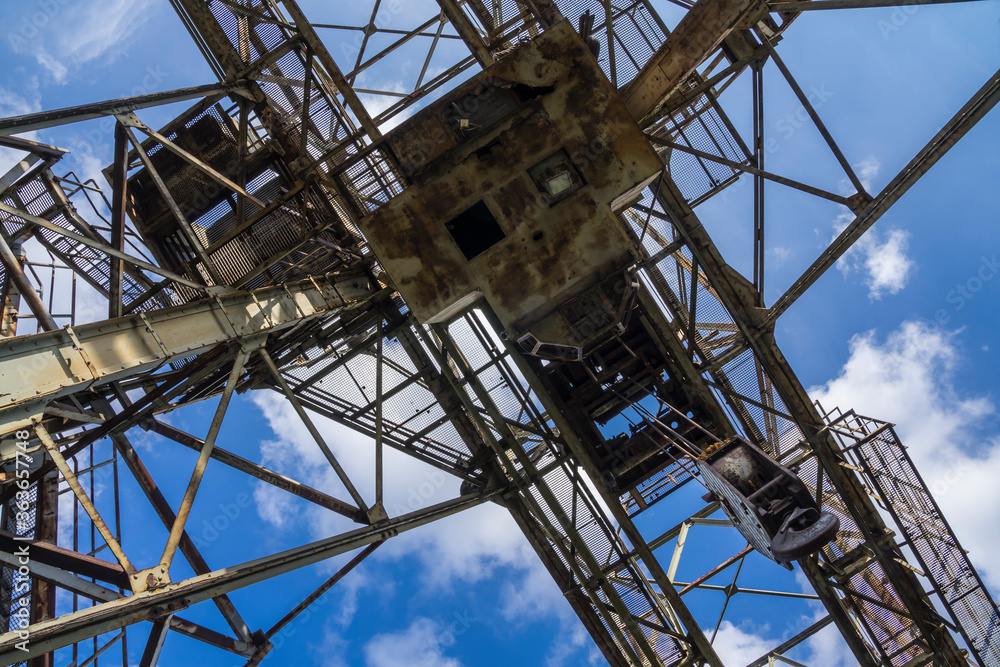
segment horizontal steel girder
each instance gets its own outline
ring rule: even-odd
[[[274,333],[374,295],[380,288],[367,277],[334,275],[246,292],[233,292],[190,304],[28,336],[0,341],[0,386],[5,387],[0,399],[0,434],[6,434],[29,424],[31,416],[40,414],[49,401],[71,394],[155,369],[172,361],[197,355],[221,343]],[[11,454],[0,446],[0,457]]]
[[[17,631],[0,635],[0,664],[11,664],[11,660],[25,660],[92,637],[142,621],[162,617],[211,598],[309,565],[391,537],[490,500],[499,490],[490,493],[467,495],[386,521],[374,527],[366,527],[266,557],[192,578],[164,587],[112,601],[35,624],[28,628],[31,640],[26,653],[17,649],[16,644],[22,641]]]

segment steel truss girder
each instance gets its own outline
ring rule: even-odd
[[[471,494],[385,521],[376,526],[363,528],[266,557],[188,579],[156,590],[140,593],[35,624],[28,628],[31,638],[28,653],[18,650],[16,645],[20,640],[17,632],[0,635],[0,661],[31,659],[67,645],[142,621],[160,618],[214,597],[389,538],[480,504],[497,495],[499,490]]]
[[[657,113],[669,98],[709,56],[716,51],[730,32],[742,22],[753,23],[752,19],[764,12],[760,0],[699,0],[691,8],[631,83],[622,90],[622,96],[630,112],[641,126],[649,125],[657,117]]]
[[[694,274],[694,279],[700,279],[700,275],[707,275],[710,282],[715,290],[718,299],[725,301],[726,299],[740,301],[745,301],[744,297],[746,290],[746,286],[732,284],[719,291],[718,285],[720,281],[724,281],[732,276],[728,274],[726,270],[721,269],[729,269],[721,264],[712,268],[706,268],[704,257],[698,256],[694,262],[694,270],[688,269],[690,273]],[[534,530],[535,536],[532,542],[541,555],[545,550],[540,544],[544,542],[544,547],[547,547],[551,556],[551,560],[558,561],[559,555],[552,546],[547,541],[551,532],[553,527],[551,525],[541,526],[539,522],[544,518],[544,516],[540,519],[535,518],[525,506],[523,509],[510,509],[526,534]],[[683,317],[687,317],[687,331],[681,332],[682,336],[688,343],[691,356],[690,360],[685,358],[684,360],[690,368],[695,370],[695,376],[698,368],[702,368],[707,366],[696,361],[694,357],[696,353],[704,360],[705,356],[697,352],[696,327],[698,323],[696,317],[694,299],[692,295],[690,312],[683,313]],[[740,333],[744,335],[747,341],[754,341],[753,350],[757,354],[761,345],[768,346],[773,344],[773,339],[770,339],[766,331],[767,330],[766,323],[761,325],[758,320],[756,325],[764,327],[765,333],[761,334],[757,331],[741,325]],[[599,618],[596,626],[591,623],[587,623],[587,617],[584,622],[592,633],[597,629],[598,631],[595,636],[607,656],[610,648],[602,643],[602,639],[610,640],[605,629],[600,626]],[[793,407],[789,409],[790,416],[798,423],[807,422],[815,429],[818,422],[809,420],[815,415],[808,414],[808,409],[805,413],[798,411],[798,407]],[[849,4],[852,2],[857,5],[865,4],[862,0],[832,0],[822,4],[832,5],[836,3],[843,5]],[[764,391],[764,379],[770,381],[772,379],[773,366],[765,366],[766,374],[765,376],[761,370],[762,380],[762,392]],[[787,383],[783,384],[775,383],[780,385],[777,389],[781,396],[788,405],[787,393],[789,390]],[[707,380],[704,384],[700,385],[703,395],[711,395],[710,390],[706,387],[716,387],[717,384]],[[666,327],[662,327],[661,332],[666,336],[671,337],[671,342],[676,344],[678,341],[678,337]],[[768,410],[775,412],[773,408],[768,406],[767,402],[762,393],[761,402],[753,404],[767,411]],[[834,599],[836,593],[828,587],[823,593],[826,599]],[[734,391],[729,391],[730,394],[742,401],[753,402],[752,399],[740,396]],[[573,605],[575,599],[579,602],[578,597],[582,596],[578,589],[574,589],[577,594],[568,597]],[[516,442],[516,438],[512,438],[510,432],[505,439],[508,445],[512,441]],[[464,395],[465,387],[458,387],[456,394]],[[774,352],[779,361],[783,361],[778,350],[775,346]],[[513,506],[514,500],[511,496],[504,500],[511,506]],[[580,606],[589,606],[590,602],[585,599],[582,605],[574,605],[575,607]],[[467,414],[460,412],[459,415],[466,418],[466,422],[470,420]],[[470,414],[481,416],[476,410],[472,410]],[[569,573],[568,581],[572,582],[573,573]],[[572,585],[567,585],[563,590],[570,590]],[[780,647],[770,654],[780,653]],[[692,240],[685,235],[685,239],[689,244]],[[482,3],[477,3],[474,6],[470,1],[469,5],[474,7]],[[712,248],[709,240],[706,248]],[[377,434],[381,432],[381,427],[377,427]],[[746,320],[737,319],[738,322],[744,323]],[[792,380],[792,386],[796,382],[793,375]],[[594,613],[594,609],[588,609],[587,612]],[[694,287],[696,280],[692,279],[692,285]],[[851,646],[857,651],[857,644]],[[684,201],[678,196],[677,202]],[[527,528],[529,520],[532,528]],[[778,313],[776,310],[773,314],[775,318]],[[184,0],[189,5],[194,3]],[[732,287],[732,292],[725,291]],[[739,349],[739,346],[734,345],[734,349]],[[765,436],[760,437],[770,437],[770,432]],[[767,362],[773,361],[769,356]],[[533,6],[535,3],[529,2],[528,4]],[[478,35],[476,35],[477,40],[481,41]],[[843,620],[843,614],[838,618]],[[754,335],[758,335],[757,339],[753,338]],[[696,220],[693,224],[697,228]],[[808,434],[810,433],[804,429],[802,430]],[[554,568],[550,567],[550,571],[554,571]],[[753,305],[760,306],[759,302]],[[586,615],[581,613],[581,618]],[[718,269],[720,273],[714,273]],[[682,348],[683,353],[687,351]],[[877,4],[872,1],[872,5]],[[789,5],[793,3],[783,3]],[[611,36],[609,30],[609,40]],[[751,310],[749,312],[753,313],[755,311]],[[750,342],[745,344],[750,346]],[[485,446],[485,442],[480,444]],[[612,501],[617,500],[612,497]],[[613,503],[611,507],[616,507]],[[821,4],[819,3],[809,3],[812,4]],[[459,3],[450,3],[457,5]],[[720,367],[723,364],[719,362]],[[680,346],[674,345],[675,348]],[[233,3],[225,3],[232,5]],[[735,313],[733,317],[737,317]],[[436,464],[440,467],[440,463]],[[593,620],[592,616],[589,620]],[[849,641],[852,637],[848,637]],[[608,3],[609,8],[611,3]],[[232,71],[237,71],[237,68]],[[643,622],[639,621],[640,625]],[[616,662],[613,664],[620,664]],[[720,387],[724,385],[718,385]]]
[[[680,236],[705,272],[722,304],[734,319],[764,373],[814,452],[826,477],[830,480],[876,555],[879,562],[894,585],[902,601],[932,651],[957,664],[961,664],[960,652],[954,640],[926,603],[927,597],[912,571],[899,564],[906,559],[894,544],[884,544],[887,527],[857,479],[840,465],[836,444],[823,429],[823,421],[805,390],[779,350],[772,334],[767,331],[760,333],[764,310],[756,307],[753,301],[753,291],[746,288],[745,280],[726,265],[704,227],[670,180],[664,178],[658,199]],[[803,569],[824,602],[859,661],[868,664],[872,658],[815,561],[802,561]]]
[[[762,329],[770,326],[784,312],[814,283],[927,172],[1000,101],[1000,70],[998,70],[920,151],[892,181],[861,210],[855,218],[817,259],[770,308],[768,314],[757,326]]]
[[[219,83],[118,99],[13,117],[0,119],[0,136],[4,136],[63,125],[181,101],[226,94],[249,94],[247,81],[240,80],[227,83]]]
[[[89,388],[94,388],[157,368],[176,360],[197,355],[221,343],[246,340],[255,336],[279,333],[288,328],[373,296],[378,290],[366,276],[334,276],[301,281],[294,284],[245,292],[231,292],[200,302],[36,335],[0,341],[0,377],[13,389],[4,397],[7,405],[0,408],[0,433],[8,433],[29,423],[31,416],[40,414],[49,401]]]
[[[509,470],[510,462],[506,460],[505,447],[513,452],[538,491],[541,499],[535,498],[528,488],[520,496],[521,501],[547,538],[567,563],[572,577],[584,584],[582,592],[614,637],[617,653],[621,652],[622,658],[633,664],[647,660],[654,664],[657,659],[653,648],[649,644],[638,640],[642,635],[636,629],[619,594],[600,575],[600,567],[588,545],[573,532],[574,519],[558,501],[500,415],[498,410],[479,379],[469,366],[451,337],[441,328],[436,331],[443,340],[443,359],[451,359],[463,377],[471,386],[477,400],[483,403],[486,411],[500,434],[499,439],[491,435],[489,443],[496,451],[500,465],[507,469],[504,474],[515,475]],[[467,408],[477,419],[483,432],[490,433],[490,428],[469,399]],[[630,626],[628,638],[609,612],[616,613]],[[599,588],[609,602],[603,602],[594,588]],[[567,550],[564,540],[573,543],[573,551]],[[547,518],[546,508],[556,517],[554,521]]]

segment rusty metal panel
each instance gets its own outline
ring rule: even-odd
[[[662,164],[582,40],[566,21],[529,42],[523,43],[485,71],[429,107],[385,139],[413,186],[361,222],[362,232],[415,315],[424,323],[444,320],[482,293],[512,336],[519,336],[566,302],[633,263],[633,246],[614,214],[662,170]]]

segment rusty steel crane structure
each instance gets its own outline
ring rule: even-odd
[[[855,413],[823,410],[811,400],[775,343],[774,324],[889,208],[1000,100],[998,71],[880,192],[868,192],[781,56],[781,39],[803,12],[891,6],[896,0],[676,0],[683,17],[670,26],[648,0],[438,0],[421,26],[385,31],[374,20],[359,26],[312,24],[294,0],[170,0],[219,82],[0,120],[0,144],[26,156],[0,182],[0,237],[5,306],[0,353],[1,503],[0,664],[51,665],[54,651],[73,646],[74,665],[108,661],[130,627],[145,647],[141,665],[153,665],[172,631],[256,665],[273,649],[271,638],[388,538],[488,501],[507,509],[610,665],[723,665],[705,629],[724,617],[700,618],[684,600],[694,590],[725,590],[725,601],[753,586],[713,584],[716,575],[738,569],[753,550],[803,572],[818,599],[827,612],[751,664],[799,664],[784,654],[833,623],[861,665],[1000,665],[999,612],[890,425]],[[357,523],[354,530],[248,562],[208,563],[185,528],[211,459]],[[287,398],[342,483],[337,489],[315,489],[230,450],[217,437],[234,391],[272,389]],[[847,207],[854,219],[773,304],[764,303],[764,187],[788,187]],[[767,171],[764,161],[764,64],[771,63],[800,102],[855,190],[848,196]],[[59,169],[65,150],[20,137],[25,132],[102,117],[114,117],[114,162],[107,168],[109,221],[102,227],[80,211],[100,190]],[[357,554],[334,577],[268,629],[255,627],[228,595],[239,589],[350,551]],[[107,319],[77,324],[51,312],[29,280],[21,247],[30,238],[108,299]],[[744,174],[753,180],[753,273],[746,277],[727,264],[694,209]],[[383,448],[391,447],[462,480],[460,497],[391,517],[383,501]],[[158,560],[139,561],[121,529],[117,476],[131,474],[169,535]],[[199,453],[181,503],[168,503],[132,439],[139,428]],[[309,415],[320,415],[372,437],[375,497],[364,498]],[[687,583],[676,579],[687,533],[695,526],[739,532],[748,545]],[[401,93],[360,88],[358,78],[416,39],[429,48],[413,89]],[[687,484],[699,481],[709,489],[702,508],[652,529],[637,518]],[[742,78],[753,88],[753,137],[740,136],[719,100]],[[171,426],[161,415],[221,395],[209,432],[200,437]],[[142,122],[143,109],[187,99],[192,106],[159,130]],[[217,606],[231,631],[222,634],[182,618],[198,603]],[[73,494],[74,544],[57,543],[59,489]],[[360,41],[353,67],[339,66],[320,30]],[[446,40],[468,47],[448,68],[428,68],[436,49]],[[110,466],[115,504],[94,494],[94,471]],[[14,336],[22,300],[41,332]],[[610,436],[604,426],[624,416],[630,432]],[[56,590],[73,593],[73,610],[57,609]],[[362,94],[390,100],[375,113],[362,103]],[[377,52],[370,38],[380,30],[392,43]],[[178,576],[178,551],[195,574]]]

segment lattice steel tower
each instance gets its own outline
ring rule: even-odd
[[[116,643],[146,642],[142,665],[154,665],[171,630],[204,642],[206,665],[225,650],[258,665],[272,649],[271,638],[386,539],[488,501],[506,507],[610,665],[722,665],[706,630],[724,617],[699,618],[684,602],[693,589],[726,590],[726,600],[754,583],[718,587],[753,551],[804,574],[827,613],[751,664],[796,663],[783,654],[834,623],[861,665],[1000,665],[1000,626],[992,600],[889,424],[813,404],[774,341],[776,320],[1000,99],[1000,73],[994,75],[882,191],[870,194],[781,56],[779,43],[803,11],[892,6],[895,0],[677,0],[669,21],[647,0],[437,0],[421,25],[393,32],[378,28],[379,1],[365,26],[312,25],[294,0],[170,0],[220,82],[0,120],[0,145],[22,151],[25,159],[0,180],[4,311],[0,356],[0,446],[3,505],[0,664],[52,665],[55,650],[72,646],[75,664],[115,663]],[[250,562],[207,563],[186,527],[210,459],[357,523],[357,529]],[[335,489],[315,489],[239,455],[217,437],[234,391],[270,389],[286,396],[341,482]],[[836,239],[773,304],[764,304],[764,194],[771,188],[789,188],[845,206],[852,218]],[[852,194],[833,193],[766,170],[764,67],[790,89],[846,175]],[[104,228],[85,210],[101,192],[59,169],[65,150],[16,136],[25,132],[101,117],[114,118],[114,162],[105,170],[110,218]],[[228,593],[357,549],[343,570],[269,629],[250,625]],[[694,210],[744,175],[753,182],[753,275],[742,275],[726,263]],[[106,319],[79,324],[53,312],[35,290],[20,246],[31,239],[107,299]],[[460,498],[398,515],[383,503],[383,448],[391,447],[462,480]],[[132,440],[144,428],[199,453],[182,502],[168,502]],[[375,496],[359,493],[309,415],[322,415],[372,438]],[[131,475],[150,503],[143,511],[170,531],[161,556],[142,561],[121,528],[118,476]],[[690,528],[739,531],[747,546],[688,583],[675,579]],[[418,42],[427,48],[418,81],[403,92],[363,90],[360,77]],[[703,507],[651,530],[636,518],[683,487],[706,486]],[[200,438],[173,427],[162,415],[221,394],[209,431]],[[754,136],[741,136],[722,104],[731,85],[747,80]],[[231,628],[226,635],[184,620],[185,608],[215,605]],[[192,106],[159,131],[142,122],[143,109],[184,100]],[[14,336],[21,304],[31,311],[41,332]],[[337,41],[358,37],[357,57],[338,66]],[[446,42],[463,50],[447,67],[428,67]],[[73,511],[71,543],[57,540],[58,514]],[[73,594],[72,610],[57,605],[58,590]],[[195,574],[178,576],[178,551]],[[374,111],[360,96],[391,100]],[[74,501],[59,506],[60,488]]]

